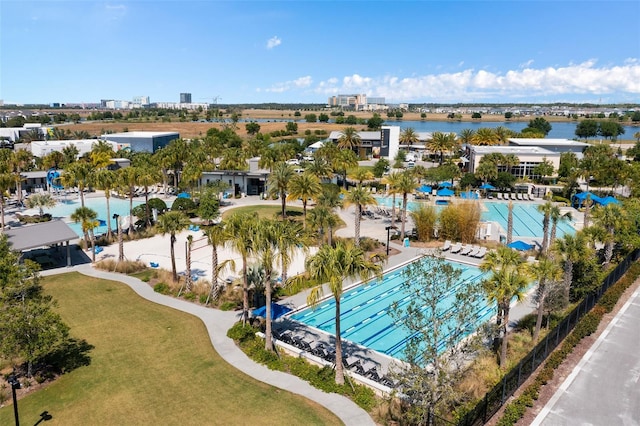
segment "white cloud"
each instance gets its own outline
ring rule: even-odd
[[[266,45],[267,49],[272,49],[275,47],[279,46],[282,42],[280,38],[276,36],[274,36],[268,40]]]
[[[527,68],[531,66],[534,62],[534,60],[533,59],[529,59],[529,60],[521,64],[520,63],[520,68]]]
[[[269,88],[262,89],[258,88],[257,90],[258,92],[265,91],[263,92],[282,93],[294,89],[302,89],[310,87],[313,82],[312,76],[304,76],[293,80],[282,82],[276,83]]]
[[[515,99],[547,97],[551,98],[583,95],[632,94],[640,94],[640,63],[638,59],[630,58],[625,61],[623,65],[598,67],[594,59],[582,63],[536,69],[530,67],[532,61],[525,62],[526,68],[507,71],[503,73],[480,70],[469,69],[453,73],[445,73],[406,77],[392,76],[372,77],[356,74],[344,77],[340,80],[333,78],[317,83],[313,90],[317,93],[327,95],[357,92],[366,93],[370,96],[383,96],[389,99],[408,101],[468,101],[490,99]]]

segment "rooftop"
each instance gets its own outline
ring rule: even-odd
[[[524,146],[537,146],[544,147],[545,145],[562,146],[587,147],[591,144],[572,140],[564,139],[557,138],[559,139],[543,138],[545,139],[535,138],[510,138],[508,142],[515,145]]]
[[[104,134],[100,137],[108,140],[110,136],[111,137],[144,137],[146,138],[160,136],[164,136],[179,135],[179,132],[165,132],[143,131],[132,131],[130,132],[124,132],[118,133]]]
[[[77,240],[78,236],[66,223],[61,220],[55,220],[11,229],[5,231],[13,250],[20,251],[57,244],[64,242]]]
[[[556,156],[560,154],[539,146],[470,146],[472,151],[479,154],[502,153],[500,154],[531,155],[539,155],[541,154],[551,156]]]

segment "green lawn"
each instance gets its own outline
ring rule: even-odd
[[[305,399],[254,380],[238,371],[221,359],[212,347],[203,323],[195,317],[144,300],[122,283],[94,279],[75,272],[43,279],[45,290],[57,300],[62,317],[70,325],[72,335],[95,346],[91,353],[91,364],[66,374],[49,386],[18,401],[22,424],[34,424],[45,409],[54,417],[46,425],[140,425],[144,424],[183,425],[223,424],[228,425],[253,424],[267,425],[286,424],[340,424],[339,419],[322,407]],[[0,425],[13,424],[13,412],[10,404],[0,410]]]
[[[252,213],[257,211],[259,218],[275,219],[277,214],[279,219],[282,208],[280,205],[255,205],[251,206],[244,206],[231,209],[228,210],[223,213],[222,218],[225,219],[234,214]],[[300,207],[295,207],[287,206],[286,208],[287,216],[291,215],[291,219],[297,219],[302,220],[303,209]],[[306,212],[309,212],[309,207]]]

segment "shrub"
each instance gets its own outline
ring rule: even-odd
[[[242,322],[238,322],[227,331],[227,336],[235,341],[242,342],[255,337],[255,333],[259,330],[248,325],[243,325]]]
[[[195,202],[189,198],[178,198],[172,203],[171,210],[174,211],[181,211],[187,213],[192,212],[196,207]]]
[[[166,295],[170,294],[171,290],[168,284],[164,282],[159,282],[161,283],[157,283],[154,287],[154,291],[159,293],[162,294]]]
[[[111,259],[107,259],[96,263],[96,267],[102,270],[118,272],[118,273],[131,274],[145,270],[147,267],[143,262],[139,261],[131,261],[127,260],[119,262],[115,260]]]
[[[235,309],[237,306],[237,302],[231,301],[225,301],[227,302],[223,302],[220,306],[220,310],[225,311],[227,311]]]

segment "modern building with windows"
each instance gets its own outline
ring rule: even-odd
[[[251,195],[261,195],[267,191],[267,181],[271,171],[264,169],[260,169],[258,165],[260,158],[257,157],[247,160],[248,166],[248,170],[241,171],[233,170],[224,170],[204,171],[199,181],[201,187],[213,182],[220,181],[229,186],[226,192],[234,196]]]
[[[191,93],[180,93],[180,103],[191,103],[192,101],[192,97]]]
[[[533,177],[534,173],[533,171],[536,166],[546,161],[551,163],[556,172],[560,164],[560,152],[555,152],[548,149],[536,146],[481,146],[469,145],[466,149],[466,154],[462,157],[468,161],[465,166],[467,172],[474,173],[483,157],[488,154],[497,153],[504,155],[515,155],[521,161],[518,165],[511,168],[510,171],[516,178]],[[500,172],[507,171],[506,166],[498,166]]]
[[[584,151],[590,144],[573,140],[563,139],[554,139],[526,138],[510,138],[508,142],[510,146],[529,147],[540,147],[551,151],[560,153],[571,152],[575,153],[578,159],[581,159]]]
[[[114,133],[101,135],[101,139],[120,144],[127,144],[131,150],[139,152],[148,152],[153,153],[169,144],[173,140],[181,138],[178,132],[163,132],[141,131],[134,131],[132,132]]]
[[[382,126],[381,131],[362,131],[357,133],[360,138],[360,145],[354,150],[360,158],[377,158],[384,157],[390,160],[395,158],[399,150],[399,146],[400,126]],[[332,131],[329,136],[329,140],[337,144],[339,139],[344,134],[340,131]]]
[[[91,151],[94,145],[101,141],[97,139],[83,139],[79,140],[59,140],[37,141],[33,141],[26,146],[30,147],[32,154],[36,157],[41,158],[55,151],[59,152],[63,152],[64,149],[70,146],[74,146],[78,152],[77,158],[79,158]],[[109,143],[112,147],[113,151],[117,152],[122,149],[129,147],[128,144],[119,143],[111,141],[102,141]]]

